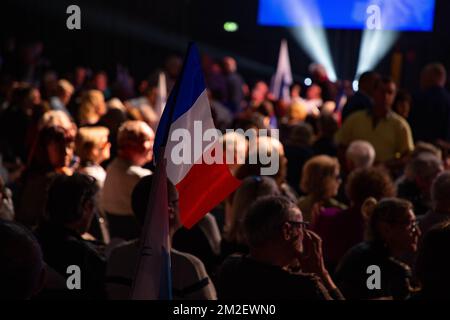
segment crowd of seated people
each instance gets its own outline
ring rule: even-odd
[[[408,93],[391,79],[371,70],[361,74],[357,92],[329,80],[323,67],[314,64],[310,69],[311,86],[292,84],[290,100],[277,100],[265,78],[248,84],[239,72],[239,63],[230,56],[219,60],[205,59],[204,72],[216,127],[224,133],[226,129],[267,129],[269,136],[261,137],[254,143],[237,131],[227,133],[221,138],[228,151],[236,151],[246,161],[229,164],[229,170],[243,183],[190,230],[180,225],[177,189],[168,181],[168,197],[173,299],[303,299],[307,300],[378,299],[433,299],[450,298],[449,262],[450,180],[450,95],[446,89],[446,70],[439,62],[425,66],[418,82],[420,90]],[[132,287],[153,177],[153,142],[161,113],[155,72],[139,82],[124,71],[112,82],[115,75],[78,66],[66,74],[50,69],[23,75],[1,65],[0,70],[0,262],[0,298],[37,299],[129,299]],[[260,174],[267,163],[248,164],[261,147],[276,153],[279,169],[267,175]],[[181,60],[172,55],[162,69],[170,90],[181,70]],[[81,290],[69,290],[66,285],[67,267],[78,265],[82,272]],[[367,266],[378,265],[382,272],[380,289],[372,290],[367,287]],[[270,133],[280,129],[279,137]]]

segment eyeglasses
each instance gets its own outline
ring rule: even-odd
[[[407,227],[410,232],[416,232],[418,230],[419,224],[417,220],[413,220],[408,223],[408,227]]]
[[[412,220],[410,221],[391,221],[390,223],[399,225],[406,226],[408,230],[408,231],[412,232],[416,232],[418,230],[419,226],[419,222],[416,220]]]
[[[296,227],[304,229],[308,227],[309,226],[309,222],[301,221],[296,221],[288,220],[287,223],[288,223],[295,226]]]

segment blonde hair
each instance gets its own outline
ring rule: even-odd
[[[64,92],[69,94],[71,95],[72,93],[73,95],[74,89],[73,85],[67,80],[65,79],[60,79],[57,84],[58,91],[60,92]]]
[[[143,121],[137,120],[130,120],[124,122],[120,127],[118,133],[117,141],[119,150],[126,147],[138,145],[145,141],[149,137],[155,136],[153,131],[148,124]]]
[[[59,126],[67,130],[71,129],[74,125],[70,118],[64,111],[58,110],[52,110],[44,113],[40,119],[38,125],[38,129],[40,130],[45,127],[55,126]]]
[[[288,120],[291,122],[300,122],[305,120],[308,114],[307,106],[303,103],[298,101],[294,101],[290,106],[288,110]]]
[[[107,105],[109,109],[115,109],[119,110],[123,112],[126,112],[126,108],[125,106],[120,99],[116,98],[111,98],[113,99],[108,100]]]
[[[76,153],[80,158],[81,162],[86,162],[88,161],[97,162],[97,159],[94,159],[94,155],[92,151],[96,148],[101,148],[104,144],[108,142],[109,129],[105,127],[83,127],[79,129],[76,139]]]
[[[82,94],[79,110],[79,118],[80,124],[92,124],[96,122],[100,117],[106,113],[106,106],[103,94],[100,90],[89,90]]]
[[[334,158],[324,155],[320,155],[312,158],[306,162],[303,168],[301,181],[300,186],[303,191],[307,193],[311,193],[315,195],[321,195],[325,194],[326,184],[326,178],[334,176],[336,170],[339,170],[340,166],[336,158]]]
[[[245,237],[243,227],[243,223],[246,214],[250,206],[260,197],[272,195],[280,195],[279,189],[274,179],[264,176],[251,176],[244,179],[240,187],[238,188],[233,197],[230,220],[226,226],[224,236],[226,240],[240,244],[245,244]]]

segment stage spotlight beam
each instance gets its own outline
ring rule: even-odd
[[[295,2],[294,6],[292,2],[285,2],[280,2],[280,5],[285,5],[289,4],[290,6],[283,9],[290,15],[292,15],[292,21],[301,21],[302,26],[300,27],[291,28],[290,31],[299,44],[313,61],[324,66],[330,80],[335,82],[337,78],[326,36],[324,27],[318,27],[322,25],[322,20],[318,8],[311,8],[307,11],[302,8],[300,2]]]
[[[391,30],[371,30],[365,29],[363,32],[356,74],[355,79],[358,79],[363,72],[373,70],[392,47],[398,38],[399,32]]]

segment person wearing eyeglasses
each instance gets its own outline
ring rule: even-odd
[[[335,208],[339,210],[343,210],[347,208],[346,206],[335,199],[341,183],[340,170],[338,159],[323,155],[313,157],[306,162],[303,168],[300,184],[300,188],[307,194],[299,198],[298,205],[302,212],[306,220],[311,221],[312,225],[315,223],[315,219],[323,209],[330,208]]]
[[[302,213],[294,203],[284,196],[269,196],[258,199],[247,212],[244,219],[244,229],[249,248],[249,255],[232,255],[225,260],[219,272],[218,287],[218,293],[219,299],[289,299],[320,300],[343,299],[342,295],[329,275],[324,265],[320,238],[312,232],[306,229],[307,222],[303,221]],[[300,271],[293,268],[300,263]]]
[[[364,241],[365,219],[362,209],[364,203],[367,198],[372,197],[378,201],[386,197],[391,197],[395,196],[395,187],[392,180],[386,171],[379,168],[361,168],[355,170],[348,176],[345,188],[347,196],[350,200],[349,208],[344,210],[337,210],[333,208],[323,210],[318,216],[314,225],[310,228],[319,235],[323,241],[323,247],[325,262],[329,271],[333,273],[340,260],[349,249],[361,242]]]
[[[411,268],[406,264],[400,261],[400,258],[408,254],[416,252],[418,248],[418,241],[421,233],[416,220],[412,205],[409,201],[397,198],[385,198],[378,203],[373,199],[373,205],[364,204],[363,210],[368,217],[368,240],[357,245],[348,251],[341,261],[336,270],[335,279],[346,298],[351,299],[389,299],[400,300],[408,298],[412,292],[411,283]],[[372,274],[367,272],[369,266],[376,266],[380,269],[380,288],[371,288],[367,285],[368,279]]]

